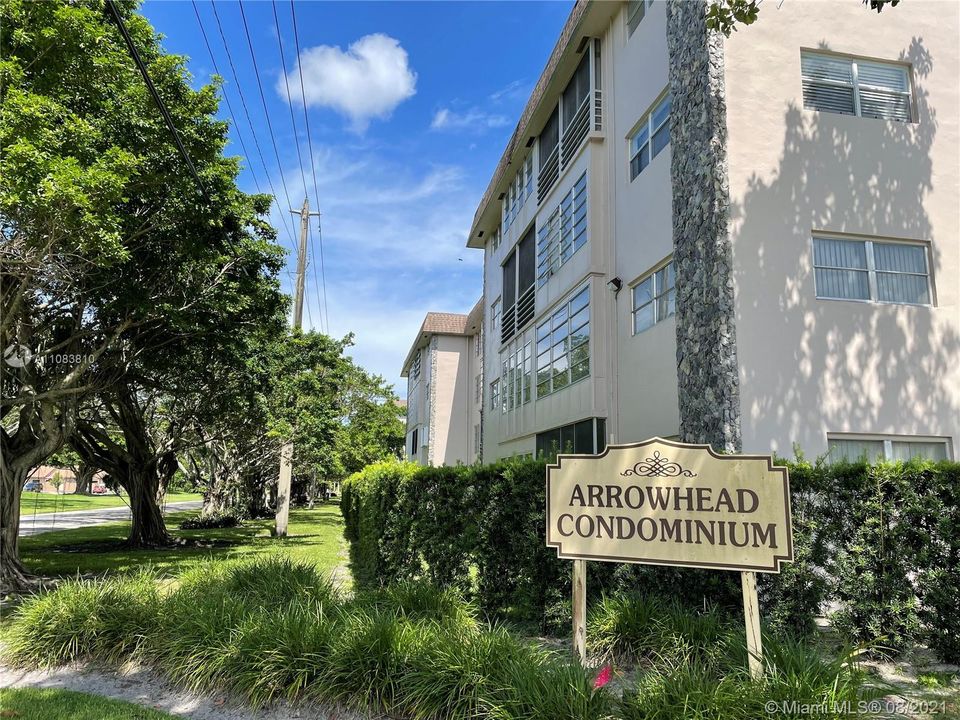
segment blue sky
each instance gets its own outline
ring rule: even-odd
[[[283,283],[289,292],[296,262],[291,234],[295,218],[281,218],[286,208],[284,181],[292,204],[298,209],[305,195],[297,151],[310,163],[302,101],[306,97],[321,210],[329,331],[333,336],[356,333],[352,354],[365,368],[383,375],[404,395],[399,369],[426,311],[467,312],[481,295],[482,252],[465,248],[469,225],[486,185],[571,8],[569,2],[295,2],[304,87],[301,94],[290,1],[280,0],[275,5],[286,63],[281,61],[273,3],[245,1],[243,6],[280,160],[275,155],[238,4],[227,0],[215,5],[239,80],[235,83],[209,0],[197,0],[197,8],[239,126],[231,128],[230,154],[243,155],[238,131],[250,154],[239,182],[244,190],[256,192],[254,174],[264,192],[269,192],[267,172],[280,200],[272,215],[283,245],[291,250]],[[192,2],[148,0],[141,10],[162,35],[167,51],[185,55],[197,84],[207,83],[214,70]],[[304,326],[328,330],[322,316],[317,232],[314,224],[314,267],[307,272]],[[265,173],[244,112],[241,91],[266,165]],[[304,169],[311,206],[317,204],[309,164]],[[287,73],[297,132],[292,126],[283,71]],[[229,118],[227,104],[221,103],[221,117]]]

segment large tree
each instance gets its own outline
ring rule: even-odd
[[[30,470],[63,445],[77,427],[80,406],[95,392],[108,398],[125,386],[133,395],[162,386],[164,357],[191,345],[225,318],[236,323],[234,330],[255,321],[258,310],[280,302],[276,277],[282,258],[271,229],[262,219],[270,206],[267,198],[246,196],[236,188],[238,161],[223,157],[228,128],[216,118],[217,93],[213,85],[194,91],[181,58],[164,53],[154,32],[129,1],[121,3],[121,14],[202,180],[202,191],[177,153],[168,130],[120,36],[98,0],[57,3],[2,0],[0,16],[0,347],[23,345],[33,353],[29,361],[2,365],[3,392],[0,404],[0,589],[22,588],[29,583],[18,557],[19,494]]]

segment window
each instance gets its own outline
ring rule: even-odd
[[[491,331],[494,335],[500,327],[501,323],[501,302],[499,298],[493,302],[491,306]]]
[[[553,458],[559,453],[594,454],[602,452],[605,447],[605,420],[601,418],[592,418],[540,433],[536,437],[536,457]]]
[[[562,98],[563,116],[563,128],[565,132],[569,129],[578,111],[588,98],[590,90],[590,53],[584,53],[580,63],[564,91]]]
[[[500,228],[498,227],[493,233],[490,238],[490,247],[491,251],[495,251],[499,248],[501,240]]]
[[[813,52],[801,51],[801,66],[804,107],[813,110],[907,122],[912,120],[912,106],[909,75],[907,65],[860,60]]]
[[[420,376],[421,368],[421,351],[417,350],[412,361],[411,362],[409,372],[410,379],[415,379]]]
[[[574,186],[561,201],[559,205],[540,229],[538,236],[538,284],[542,285],[578,250],[587,243],[587,191],[586,174],[584,173],[576,182]]]
[[[630,0],[627,4],[627,17],[628,37],[632,35],[645,16],[647,9],[653,4],[653,0]]]
[[[411,444],[410,455],[415,457],[419,448],[418,443],[418,429],[415,428],[412,433],[411,440]]]
[[[482,375],[478,374],[475,378],[475,402],[482,405]]]
[[[922,305],[930,304],[930,289],[926,247],[920,243],[886,242],[814,237],[814,265],[816,296],[823,299],[859,300]]]
[[[657,102],[653,109],[642,118],[635,133],[630,137],[630,169],[631,181],[640,174],[670,141],[670,120],[671,96],[668,94]]]
[[[500,403],[500,382],[498,378],[490,383],[490,409],[493,410],[497,409]]]
[[[534,235],[534,229],[532,226],[507,258],[503,266],[503,293],[502,298],[503,308],[501,336],[501,342],[506,342],[517,332],[521,330],[533,319],[535,308],[535,294],[534,290],[536,271],[536,261]]]
[[[585,287],[537,328],[537,398],[544,397],[588,376],[590,371],[589,362],[589,287]]]
[[[531,151],[527,156],[524,163],[524,170],[523,170],[525,186],[525,197],[530,198],[533,193],[534,170],[533,159],[533,152]]]
[[[633,303],[633,331],[635,335],[651,327],[655,324],[675,314],[675,263],[672,261],[650,274],[633,287],[632,291]]]
[[[511,411],[530,401],[532,396],[532,344],[528,341],[526,344],[514,343],[502,356],[502,378],[505,383],[501,395],[502,411],[507,412]]]
[[[886,438],[828,437],[828,455],[831,462],[848,461],[852,462],[863,460],[873,463],[880,460],[903,461],[918,458],[936,461],[948,459],[947,440],[931,439]]]

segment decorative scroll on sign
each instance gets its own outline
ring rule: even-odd
[[[547,546],[556,547],[560,558],[645,563],[748,571],[779,572],[780,563],[794,559],[787,468],[774,466],[769,456],[719,455],[706,445],[690,445],[656,438],[636,445],[610,446],[598,456],[560,455],[547,472]]]

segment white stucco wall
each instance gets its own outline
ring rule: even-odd
[[[764,5],[757,23],[734,34],[725,46],[732,232],[744,450],[789,453],[796,442],[809,457],[825,452],[827,433],[845,432],[950,437],[956,453],[960,405],[960,185],[960,97],[960,3],[915,0],[876,14],[858,4],[836,0],[814,4],[798,2]],[[812,233],[818,231],[881,238],[918,240],[930,243],[936,305],[928,307],[816,299],[812,266]],[[875,59],[910,62],[915,85],[916,121],[908,124],[803,110],[800,48],[822,49]]]

